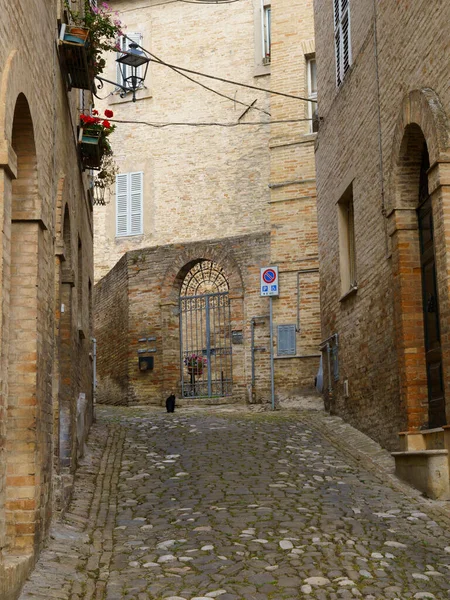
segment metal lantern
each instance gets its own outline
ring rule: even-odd
[[[130,42],[128,51],[122,51],[120,58],[117,59],[121,73],[123,84],[123,89],[125,93],[132,90],[134,103],[136,100],[136,91],[141,87],[146,77],[150,58],[135,42]]]
[[[102,181],[95,178],[93,188],[93,205],[102,206],[106,205],[105,195],[106,187]]]

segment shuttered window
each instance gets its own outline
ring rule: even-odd
[[[122,51],[129,51],[129,46],[132,42],[142,45],[142,33],[127,33],[126,36],[120,36],[118,45]],[[131,67],[122,64],[122,72],[119,63],[117,63],[117,83],[123,86],[130,87],[130,81],[127,85],[126,78],[131,76]],[[138,67],[137,72],[137,77],[142,77],[142,67]],[[121,58],[119,57],[122,56],[121,52],[117,52],[117,58]],[[125,76],[124,78],[122,74],[123,70]]]
[[[262,28],[262,50],[263,64],[269,64],[271,59],[271,9],[270,0],[262,0],[262,8],[261,6],[262,16],[261,22]]]
[[[132,173],[120,174],[116,176],[116,236],[122,236],[138,235],[143,233],[143,172],[134,172]]]
[[[336,70],[337,86],[341,85],[346,73],[352,64],[350,26],[350,0],[334,0],[334,18],[335,40],[336,66]]]
[[[278,346],[277,353],[279,356],[288,355],[296,355],[296,325],[278,325]]]

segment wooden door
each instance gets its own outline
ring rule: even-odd
[[[431,199],[428,193],[426,161],[422,165],[420,198],[421,202],[418,211],[420,242],[422,278],[423,309],[425,334],[426,365],[428,389],[428,406],[429,428],[441,427],[446,424],[444,387],[443,382],[442,359],[440,332],[439,307],[437,291],[432,210]]]

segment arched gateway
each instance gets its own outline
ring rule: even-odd
[[[232,395],[232,354],[229,285],[223,269],[216,263],[210,260],[204,260],[195,264],[186,275],[181,286],[180,297],[180,351],[182,398],[218,398]]]

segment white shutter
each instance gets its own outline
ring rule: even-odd
[[[128,235],[128,174],[120,174],[116,176],[116,236],[123,236]]]
[[[136,235],[143,233],[143,172],[136,172],[134,173],[130,173],[130,235]]]

